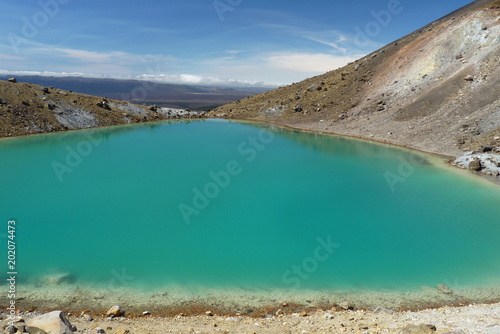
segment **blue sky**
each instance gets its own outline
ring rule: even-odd
[[[145,0],[137,1],[115,0],[28,0],[20,1],[2,0],[0,15],[0,73],[42,73],[54,75],[76,74],[99,77],[133,78],[197,84],[224,84],[247,83],[284,84],[294,82],[335,69],[411,32],[471,2],[470,0],[329,0],[289,1],[281,0]]]

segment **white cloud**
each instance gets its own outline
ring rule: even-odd
[[[345,65],[348,63],[360,58],[363,55],[343,56],[338,56],[326,54],[316,54],[297,53],[293,54],[276,55],[268,58],[268,66],[271,67],[284,69],[297,72],[308,72],[312,74],[318,74],[327,72],[336,69]]]
[[[188,74],[168,75],[170,74],[151,74],[129,75],[103,74],[84,72],[65,72],[43,71],[10,71],[0,69],[0,74],[19,75],[49,76],[58,77],[77,77],[109,79],[137,80],[161,83],[171,83],[197,85],[219,85],[242,86],[266,86],[273,87],[278,86],[273,84],[267,84],[263,82],[231,79],[227,79],[211,76],[204,76]]]
[[[8,55],[4,54],[0,54],[0,60],[24,60],[24,58],[23,57]]]

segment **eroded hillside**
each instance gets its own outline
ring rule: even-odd
[[[109,99],[76,93],[53,88],[18,82],[0,81],[0,137],[7,137],[48,132],[52,132],[76,129],[153,121],[181,116],[186,117],[196,117],[197,113],[180,112],[179,110],[170,111],[162,108],[141,106],[125,102],[121,102]]]

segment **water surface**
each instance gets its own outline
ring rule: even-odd
[[[500,286],[500,188],[431,163],[434,158],[419,153],[364,141],[306,133],[273,127],[213,120],[186,122],[172,122],[44,135],[0,141],[1,220],[15,219],[17,223],[18,277],[21,283],[45,284],[47,276],[68,273],[74,278],[73,284],[103,285],[112,288],[128,287],[153,290],[168,286],[259,289],[362,290],[407,291],[445,283],[453,287]]]

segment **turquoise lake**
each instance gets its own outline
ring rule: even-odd
[[[463,287],[500,286],[500,188],[477,177],[453,170],[440,159],[417,152],[359,140],[301,132],[265,125],[256,125],[218,120],[168,122],[0,140],[0,211],[3,228],[0,236],[5,246],[8,219],[15,219],[18,280],[20,284],[38,282],[48,275],[68,273],[79,283],[154,290],[169,285],[220,288],[230,287],[329,290],[412,290],[421,286],[456,285]],[[2,246],[1,255],[6,260],[6,247]]]

